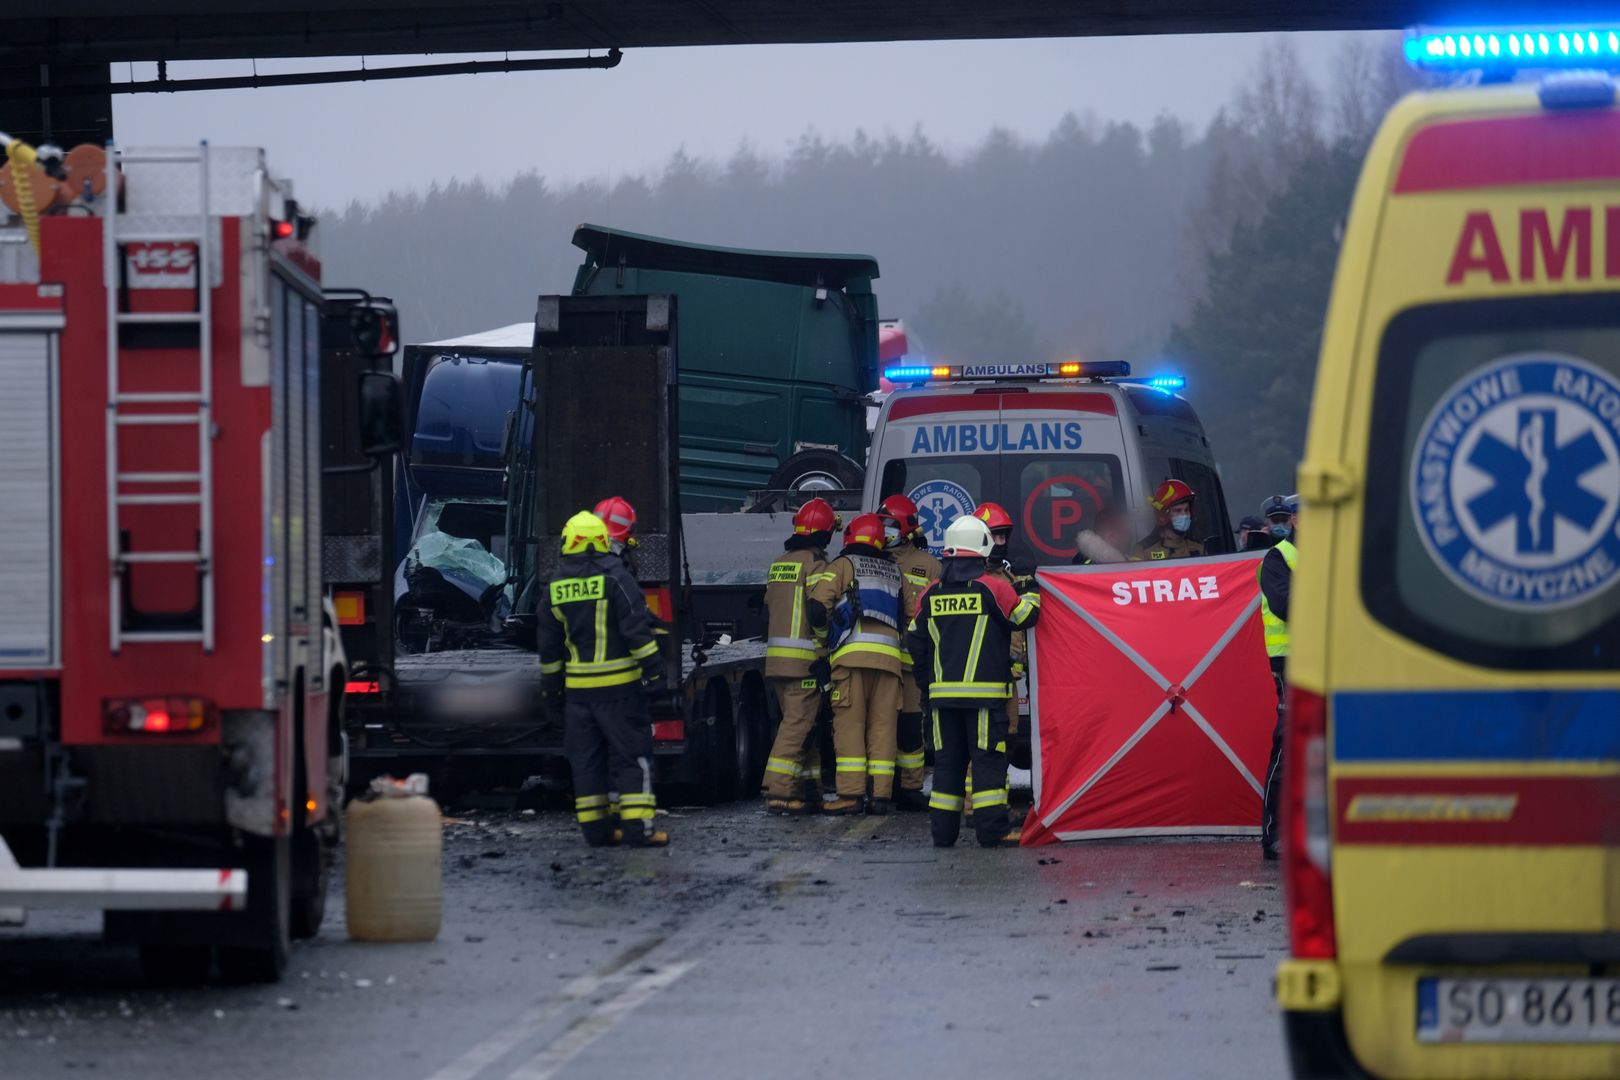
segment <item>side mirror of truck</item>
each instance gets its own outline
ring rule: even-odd
[[[403,394],[399,379],[390,372],[370,371],[359,375],[359,416],[362,453],[375,458],[397,453],[402,449],[404,436],[403,409]]]
[[[376,359],[393,356],[399,338],[397,313],[391,305],[375,301],[355,305],[349,310],[348,319],[350,333],[356,352],[363,356]]]

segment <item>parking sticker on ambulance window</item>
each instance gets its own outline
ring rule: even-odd
[[[1410,494],[1419,533],[1434,562],[1462,589],[1494,606],[1529,611],[1549,611],[1573,606],[1597,596],[1620,580],[1620,385],[1609,373],[1577,357],[1550,353],[1525,353],[1499,359],[1475,369],[1447,389],[1420,428],[1411,463]]]
[[[910,491],[909,498],[917,505],[919,524],[926,536],[930,550],[937,556],[943,549],[945,529],[958,517],[971,514],[976,506],[974,499],[963,487],[948,480],[938,479],[921,483]]]

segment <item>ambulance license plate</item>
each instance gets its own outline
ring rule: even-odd
[[[1593,1043],[1620,1042],[1620,978],[1581,978],[1419,979],[1417,986],[1417,1041],[1425,1043],[1482,1042],[1509,1043]]]

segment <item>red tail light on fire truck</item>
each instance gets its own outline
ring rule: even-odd
[[[218,719],[217,710],[213,702],[202,697],[172,697],[107,700],[104,705],[103,728],[107,734],[181,734],[194,733],[215,727]]]

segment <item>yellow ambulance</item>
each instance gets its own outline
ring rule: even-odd
[[[1392,110],[1371,148],[1351,207],[1326,324],[1300,489],[1304,504],[1292,608],[1289,711],[1284,788],[1284,874],[1291,946],[1276,985],[1295,1076],[1620,1078],[1620,143],[1620,108],[1607,69],[1620,67],[1620,26],[1412,32],[1406,50],[1423,67],[1479,70],[1469,87],[1414,94]]]

